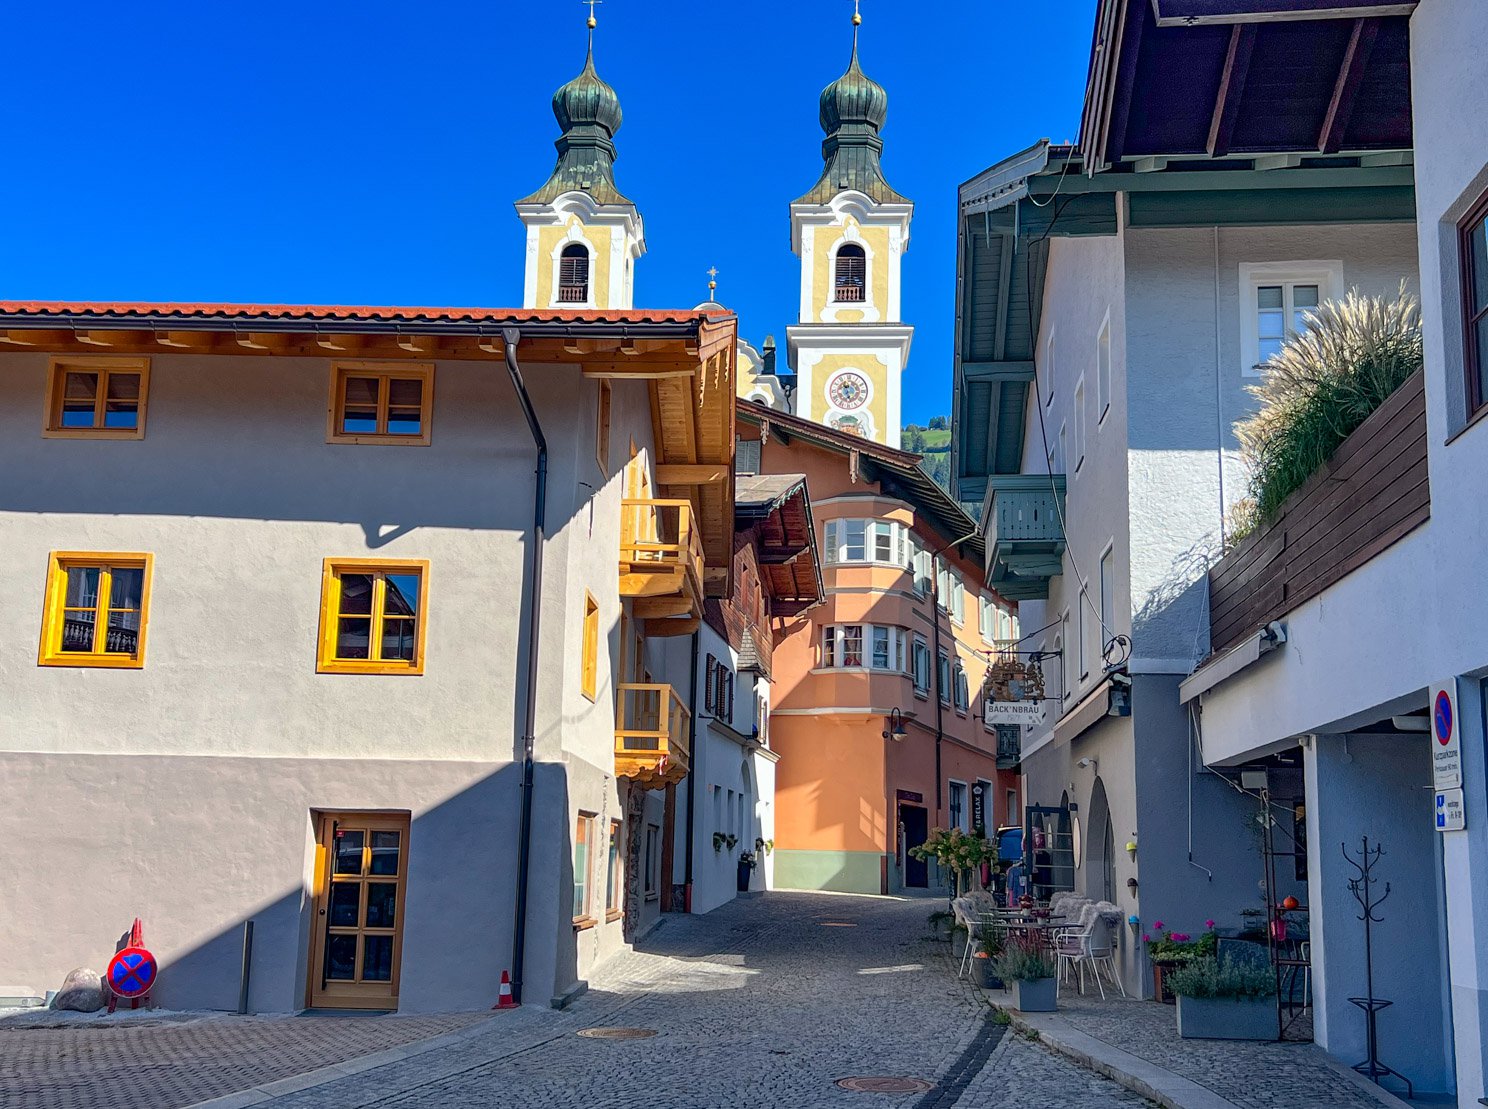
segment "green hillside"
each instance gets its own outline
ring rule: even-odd
[[[951,433],[948,418],[939,416],[931,418],[928,427],[910,423],[902,429],[901,446],[906,450],[923,455],[922,466],[938,484],[949,490],[949,454]]]

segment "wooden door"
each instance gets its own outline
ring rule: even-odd
[[[313,1007],[386,1010],[397,1008],[407,869],[408,815],[327,813],[317,817],[316,897],[310,956],[309,1006]]]

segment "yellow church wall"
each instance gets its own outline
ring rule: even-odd
[[[889,299],[889,268],[890,250],[888,229],[880,227],[862,227],[850,216],[843,227],[822,227],[815,229],[814,246],[814,267],[812,279],[812,319],[818,319],[831,301],[833,290],[833,252],[839,242],[846,238],[847,226],[858,227],[858,239],[872,256],[872,301],[883,319],[887,318]],[[839,311],[838,320],[845,323],[860,322],[864,316],[860,310],[855,319],[848,319],[849,311]]]
[[[569,240],[569,227],[577,225],[591,252],[591,302],[598,307],[607,307],[610,302],[610,259],[612,235],[620,233],[617,228],[584,226],[575,216],[570,216],[568,222],[561,226],[548,226],[539,228],[537,267],[536,304],[546,307],[554,303],[554,268],[551,258],[561,242]]]
[[[812,368],[812,390],[810,418],[818,422],[825,422],[830,406],[827,390],[831,378],[839,371],[849,369],[859,372],[871,385],[870,401],[862,408],[871,414],[875,428],[881,435],[886,426],[889,369],[886,362],[877,355],[862,353],[830,353],[824,355]]]

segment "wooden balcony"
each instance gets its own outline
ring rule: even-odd
[[[1427,426],[1423,375],[1419,370],[1348,436],[1322,468],[1284,501],[1273,518],[1237,543],[1208,574],[1211,649],[1215,654],[1230,648],[1332,586],[1405,537],[1430,517]]]
[[[656,789],[679,782],[686,776],[690,763],[688,727],[690,713],[671,685],[626,683],[617,686],[617,711],[615,757],[617,777],[628,779],[649,789]]]
[[[1003,597],[1014,600],[1047,599],[1050,579],[1062,572],[1062,558],[1066,546],[1061,517],[1065,492],[1065,476],[1041,474],[997,474],[987,478],[990,506],[984,517],[987,522],[986,544],[988,580]]]
[[[634,599],[633,615],[646,622],[646,635],[690,634],[696,627],[702,611],[704,559],[703,546],[692,501],[681,499],[627,499],[622,501],[619,596]]]

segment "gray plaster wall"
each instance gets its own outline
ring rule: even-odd
[[[27,843],[69,792],[50,779],[29,788],[47,757],[111,766],[107,775],[134,782],[147,764],[166,776],[104,815],[108,827],[165,803],[194,834],[144,817],[127,840],[145,861],[120,923],[99,918],[87,943],[53,940],[51,919],[93,915],[93,891],[67,884],[69,902],[25,919],[1,978],[47,986],[140,914],[173,953],[239,922],[255,897],[269,905],[290,894],[283,874],[305,865],[299,836],[312,808],[387,807],[415,812],[415,836],[444,855],[480,855],[488,898],[480,910],[485,948],[509,961],[515,835],[501,834],[420,832],[420,814],[498,777],[520,752],[518,667],[526,644],[523,589],[531,531],[535,452],[499,362],[440,362],[435,366],[432,446],[329,445],[325,432],[330,360],[165,354],[152,357],[147,435],[137,442],[43,439],[46,355],[0,353],[0,469],[23,478],[0,486],[0,522],[8,547],[0,612],[0,750],[14,755],[0,771],[0,794],[19,799],[0,816],[0,835]],[[536,741],[538,755],[528,981],[538,999],[561,991],[624,942],[619,921],[576,937],[571,924],[573,822],[579,810],[618,815],[622,796],[613,774],[614,674],[621,606],[616,583],[623,467],[632,443],[650,465],[651,417],[644,383],[615,383],[609,473],[595,459],[597,389],[572,366],[529,366],[527,378],[551,451]],[[426,669],[421,677],[315,673],[322,561],[329,556],[429,560]],[[55,550],[145,551],[155,555],[145,666],[137,671],[36,666],[48,553]],[[245,809],[273,812],[274,853],[256,850],[238,864],[239,894],[219,905],[209,898],[164,899],[148,875],[230,851],[251,829],[219,820],[197,780],[217,773]],[[404,959],[405,1007],[459,1007],[491,992],[489,980],[460,962],[461,945],[429,944],[447,953],[419,969],[411,912]],[[9,904],[48,903],[58,876],[92,865],[67,837],[21,857]],[[293,833],[279,787],[290,774],[240,774],[239,769],[293,759],[342,766],[346,789],[293,790]],[[601,605],[600,689],[592,702],[580,689],[582,615],[586,589]],[[362,764],[399,766],[402,789],[358,789]],[[183,1003],[217,1004],[206,987],[177,995]],[[504,820],[515,799],[507,796],[484,820]],[[281,988],[264,1005],[293,1004]]]
[[[1344,287],[1375,295],[1394,295],[1404,278],[1413,291],[1418,284],[1413,229],[1409,224],[1127,230],[1125,236],[1130,521],[1132,540],[1130,572],[1135,669],[1186,674],[1209,650],[1203,574],[1219,551],[1222,514],[1246,493],[1233,425],[1253,412],[1256,402],[1245,389],[1259,379],[1243,377],[1240,264],[1340,260]]]
[[[1432,828],[1431,773],[1426,736],[1316,735],[1306,754],[1309,796],[1311,869],[1310,896],[1316,1003],[1316,1041],[1341,1060],[1351,1064],[1367,1057],[1364,1017],[1347,998],[1366,994],[1363,925],[1347,882],[1358,874],[1341,856],[1344,845],[1357,856],[1363,835],[1386,850],[1375,870],[1375,897],[1384,895],[1384,882],[1390,883],[1390,898],[1379,908],[1372,938],[1375,996],[1395,1003],[1379,1017],[1380,1059],[1415,1082],[1418,1091],[1442,1092],[1454,1089],[1446,959],[1440,838]]]

